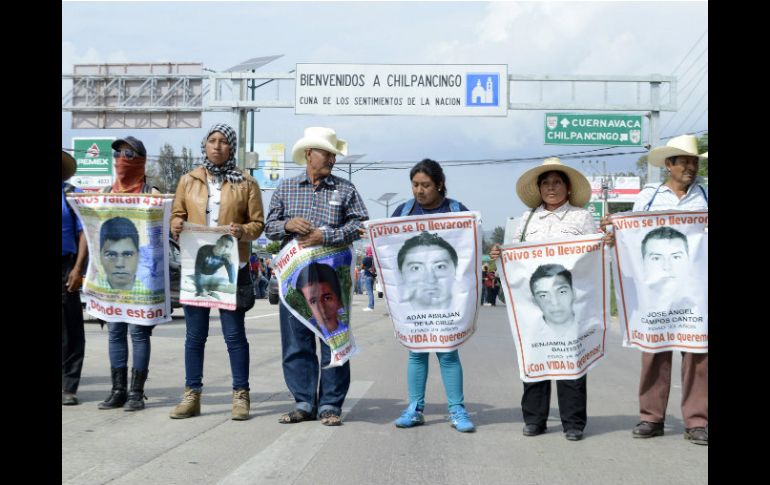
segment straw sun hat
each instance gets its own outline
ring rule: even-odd
[[[560,159],[556,157],[551,157],[544,160],[541,165],[531,169],[521,175],[517,182],[516,187],[517,194],[524,204],[531,208],[537,207],[543,203],[537,181],[539,175],[546,172],[553,171],[559,171],[564,173],[568,178],[570,182],[569,199],[569,203],[576,207],[584,207],[589,201],[591,194],[591,187],[586,177],[576,170],[561,163]]]
[[[292,149],[292,157],[295,162],[300,165],[306,165],[304,150],[310,148],[322,149],[334,154],[346,156],[348,152],[348,145],[346,141],[337,138],[335,131],[331,128],[319,127],[310,127],[305,129],[303,138],[297,141]]]

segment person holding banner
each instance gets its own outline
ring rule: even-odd
[[[524,204],[530,208],[520,219],[514,234],[513,241],[537,241],[596,233],[597,229],[591,213],[583,207],[588,203],[591,193],[590,184],[584,175],[572,168],[563,164],[557,157],[549,157],[539,166],[529,170],[520,176],[516,186],[517,194]],[[560,415],[566,440],[581,441],[587,421],[587,374],[577,379],[556,380]],[[523,382],[524,390],[521,403],[525,425],[523,429],[524,436],[536,436],[545,432],[551,397],[551,379],[537,382]],[[561,298],[570,302],[568,311],[561,307],[566,305],[559,304],[559,309],[550,309],[550,305],[539,301],[539,294],[547,298],[549,293],[571,293],[571,279],[568,290],[564,289],[566,277],[559,268],[545,268],[537,279],[537,270],[530,280],[530,287],[537,303],[543,311],[545,325],[557,325],[568,312],[571,316],[571,298]],[[489,256],[495,261],[500,255],[499,245],[494,245]]]
[[[268,238],[281,241],[281,248],[295,238],[302,247],[317,246],[337,246],[349,244],[360,237],[359,229],[362,222],[368,219],[368,212],[355,186],[348,181],[331,174],[337,155],[347,155],[347,142],[338,138],[333,129],[320,127],[305,128],[303,137],[293,145],[292,156],[297,164],[306,166],[306,171],[298,176],[283,179],[272,196],[265,231]],[[350,362],[320,370],[320,389],[319,384],[319,362],[316,353],[316,338],[314,333],[292,314],[282,301],[279,308],[281,330],[282,362],[285,381],[295,400],[295,409],[281,416],[278,422],[286,424],[316,419],[317,412],[323,426],[341,425],[341,409],[350,385]],[[325,343],[321,348],[321,366],[328,366],[331,359],[331,350]]]
[[[75,174],[77,167],[76,159],[62,149],[62,346],[62,405],[78,405],[79,401],[76,395],[81,375],[85,350],[85,341],[83,313],[79,292],[88,255],[88,247],[81,222],[66,199],[67,193],[83,191],[66,182]]]
[[[648,163],[657,167],[664,167],[668,176],[664,183],[648,184],[638,195],[632,210],[638,212],[673,210],[694,211],[708,209],[708,194],[706,189],[697,182],[700,159],[705,157],[699,154],[696,136],[683,135],[670,139],[665,146],[653,148],[648,155]],[[666,351],[654,353],[642,351],[642,361],[639,391],[640,415],[641,420],[632,430],[633,438],[649,438],[663,435],[665,415],[670,391],[673,351]],[[699,445],[708,445],[708,353],[683,352],[681,368],[682,394],[681,410],[685,426],[684,439]],[[607,241],[610,246],[614,244],[614,234],[609,231]],[[611,224],[610,218],[603,218],[602,228]]]
[[[407,240],[398,253],[398,264],[412,308],[421,309],[448,308],[452,298],[452,290],[458,258],[454,248],[437,234],[422,233]],[[430,159],[424,159],[411,169],[410,176],[414,198],[396,207],[391,217],[401,217],[412,215],[469,211],[463,204],[448,198],[444,172],[440,164]],[[474,432],[475,428],[464,405],[463,374],[459,351],[455,350],[448,352],[436,352],[448,403],[449,419],[452,427],[461,432]],[[409,404],[400,417],[393,424],[401,429],[424,424],[425,393],[428,375],[430,352],[418,352],[409,350],[407,377]]]
[[[144,386],[147,378],[151,351],[151,336],[155,325],[141,325],[124,322],[108,322],[108,349],[112,387],[110,395],[98,404],[98,409],[113,409],[123,407],[125,411],[137,411],[145,408]],[[136,275],[139,258],[139,235],[134,223],[124,217],[114,217],[104,222],[100,229],[100,261],[110,288],[116,289],[131,290],[139,284]],[[113,185],[103,188],[102,193],[147,193],[160,194],[159,188],[149,185],[145,174],[146,150],[141,141],[131,136],[115,140],[112,144],[116,175]],[[128,383],[128,332],[131,337],[133,352],[130,387]]]
[[[229,235],[238,241],[239,268],[237,274],[238,304],[235,310],[219,310],[223,336],[227,346],[232,374],[232,420],[245,420],[249,418],[250,399],[249,394],[249,347],[245,331],[245,314],[253,305],[253,291],[248,264],[251,242],[259,237],[264,227],[261,193],[259,186],[254,179],[237,168],[235,157],[237,150],[237,133],[229,125],[221,123],[212,126],[202,140],[201,150],[204,157],[203,164],[184,175],[178,185],[172,211],[171,232],[176,239],[182,231],[186,221],[211,227],[227,226]],[[205,344],[209,333],[210,308],[184,305],[186,327],[185,350],[185,390],[181,403],[169,414],[175,420],[200,415]],[[250,305],[242,306],[240,300],[242,293],[251,297]]]

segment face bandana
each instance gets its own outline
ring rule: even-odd
[[[139,193],[145,180],[145,169],[146,157],[137,156],[129,160],[122,156],[117,157],[115,162],[116,180],[111,190],[116,193]]]

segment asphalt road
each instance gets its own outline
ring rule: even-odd
[[[638,421],[638,382],[640,359],[638,350],[622,348],[617,322],[608,333],[608,354],[588,376],[588,421],[583,442],[568,442],[563,438],[554,388],[547,433],[536,437],[522,436],[521,387],[510,328],[504,306],[481,308],[478,331],[461,349],[466,405],[478,432],[465,435],[450,428],[437,360],[432,358],[426,399],[425,426],[399,430],[392,423],[406,406],[406,350],[395,339],[383,300],[376,300],[376,312],[362,312],[366,296],[354,297],[353,327],[361,353],[352,359],[352,382],[343,413],[343,427],[324,427],[317,421],[288,425],[278,424],[280,414],[292,409],[293,401],[284,383],[280,362],[280,339],[277,308],[260,299],[247,316],[247,334],[250,346],[251,419],[244,421],[231,421],[231,379],[226,349],[214,311],[206,350],[201,417],[172,421],[167,414],[178,402],[184,387],[184,319],[177,318],[154,329],[145,411],[131,413],[121,410],[97,410],[97,404],[109,394],[110,382],[106,329],[91,321],[86,324],[86,357],[78,396],[82,405],[62,407],[62,482],[75,484],[130,483],[173,484],[391,484],[622,484],[703,484],[708,483],[708,448],[684,441],[680,405],[679,357],[675,353],[673,383],[664,436],[646,440],[632,439],[630,430]]]

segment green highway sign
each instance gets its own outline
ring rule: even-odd
[[[600,220],[604,214],[603,201],[590,201],[585,207],[591,214],[598,226]]]
[[[595,145],[618,146],[642,146],[642,115],[616,114],[585,114],[563,113],[545,113],[545,144],[566,145]]]

